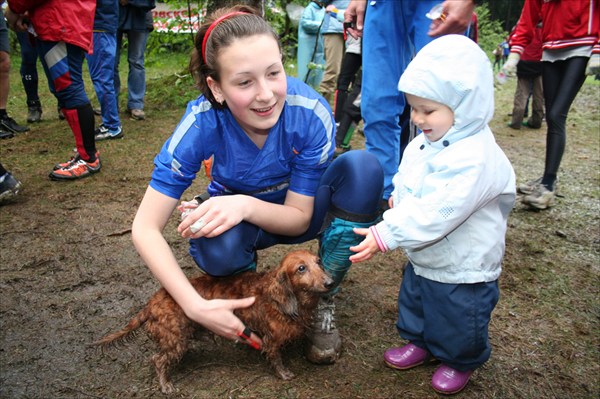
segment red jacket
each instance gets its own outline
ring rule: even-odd
[[[93,50],[93,28],[96,0],[8,0],[8,6],[14,13],[21,14],[28,12],[30,21],[36,33],[41,40],[56,42],[64,41],[82,48],[91,54]]]
[[[539,27],[535,27],[531,42],[526,46],[520,58],[521,61],[530,61],[537,62],[541,61],[542,57],[542,41],[541,37],[542,29]]]
[[[531,41],[536,26],[541,19],[543,23],[542,30],[542,46],[543,50],[559,49],[589,45],[593,46],[593,53],[600,53],[599,35],[600,15],[599,0],[526,0],[514,34],[510,39],[511,51],[521,54]]]

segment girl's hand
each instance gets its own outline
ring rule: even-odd
[[[359,244],[350,248],[350,250],[357,253],[349,258],[353,263],[357,263],[365,261],[373,257],[374,253],[375,254],[381,251],[380,250],[375,239],[369,229],[365,228],[355,228],[354,231],[357,235],[365,236],[365,239]]]
[[[179,207],[180,210],[189,211],[178,227],[178,231],[184,238],[215,237],[235,226],[243,221],[247,212],[251,212],[248,197],[243,195],[229,195],[225,196],[212,197],[194,208],[194,202],[183,202]]]
[[[229,300],[223,300],[219,299],[202,301],[202,304],[186,311],[186,315],[191,319],[217,334],[231,340],[239,340],[258,349],[262,348],[262,340],[256,334],[252,333],[249,339],[245,339],[241,334],[247,327],[234,315],[233,310],[240,308],[245,308],[251,306],[255,300],[254,296],[248,298]]]
[[[181,219],[182,221],[199,206],[199,203],[195,200],[191,200],[193,201],[182,201],[180,205],[176,208],[181,212]]]

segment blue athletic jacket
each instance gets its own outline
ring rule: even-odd
[[[244,132],[228,109],[217,110],[202,96],[188,103],[187,110],[174,132],[155,159],[155,167],[150,185],[159,192],[178,199],[192,183],[205,160],[212,159],[211,175],[212,181],[209,188],[210,194],[245,193],[272,202],[283,203],[287,189],[303,195],[314,196],[321,176],[332,160],[334,148],[334,122],[331,110],[327,102],[309,86],[295,78],[287,77],[287,98],[279,120],[271,129],[263,148],[259,149]]]

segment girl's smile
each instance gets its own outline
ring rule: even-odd
[[[230,45],[222,49],[218,56],[220,68],[220,83],[209,77],[207,82],[215,98],[222,98],[244,131],[254,140],[254,136],[261,135],[266,136],[271,128],[277,123],[284,107],[287,93],[287,82],[277,41],[270,35],[261,34],[242,38],[235,39]]]

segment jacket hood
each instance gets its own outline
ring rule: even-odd
[[[400,91],[431,100],[447,105],[454,113],[454,124],[442,139],[431,145],[435,146],[446,146],[484,130],[489,130],[487,125],[493,116],[494,108],[493,75],[490,61],[486,55],[475,42],[463,35],[446,35],[434,40],[421,49],[410,63],[401,77],[398,86]]]

